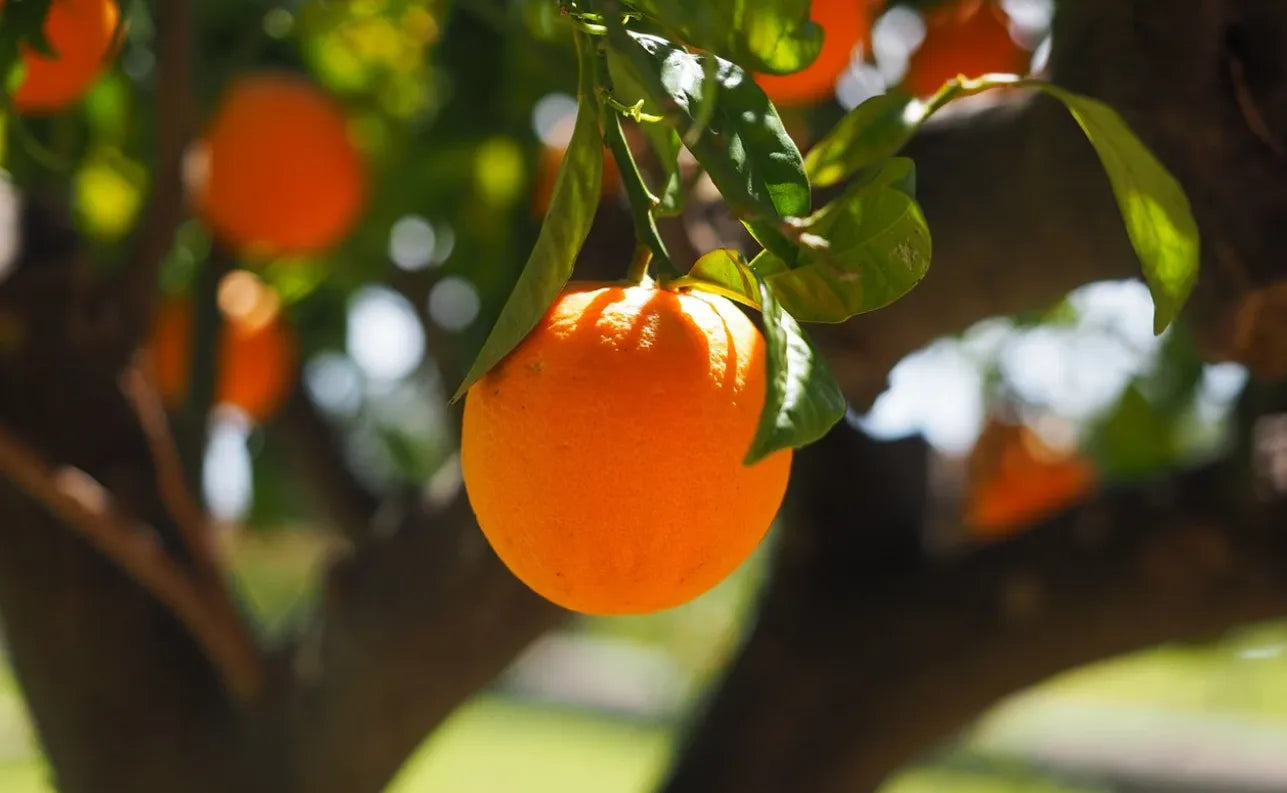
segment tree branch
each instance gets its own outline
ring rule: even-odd
[[[263,671],[255,645],[237,619],[228,619],[229,611],[210,602],[205,593],[166,553],[162,546],[142,528],[120,514],[110,493],[85,472],[71,467],[53,468],[6,429],[0,425],[0,470],[7,478],[89,542],[159,600],[189,629],[220,671],[230,691],[246,702],[258,696],[263,684]]]
[[[874,790],[888,774],[952,734],[993,701],[1070,667],[1157,643],[1210,637],[1233,625],[1287,614],[1287,538],[1281,533],[1287,507],[1255,501],[1246,472],[1232,465],[1196,470],[1100,497],[1012,541],[949,558],[892,559],[864,548],[863,535],[916,519],[914,506],[893,493],[907,469],[904,444],[876,445],[843,428],[799,455],[787,535],[756,627],[663,790],[669,793],[700,791],[855,793]]]
[[[274,423],[294,464],[325,521],[333,523],[347,539],[356,545],[365,541],[371,535],[373,518],[380,505],[379,499],[356,479],[345,458],[337,432],[319,412],[308,396],[301,378],[296,378],[297,386]]]
[[[408,755],[453,709],[500,673],[523,647],[567,614],[524,587],[496,558],[477,527],[463,492],[440,513],[411,515],[391,537],[372,539],[330,573],[319,619],[295,651],[296,684],[287,701],[288,736],[298,776],[310,793],[375,793],[383,789]]]
[[[1287,93],[1281,90],[1282,53],[1287,50],[1287,9],[1272,0],[1085,0],[1057,5],[1050,79],[1068,89],[1099,98],[1115,108],[1185,186],[1203,235],[1203,264],[1197,289],[1185,314],[1210,357],[1244,360],[1256,353],[1236,346],[1236,319],[1253,290],[1287,278],[1287,261],[1279,254],[1287,240],[1281,219],[1287,212],[1287,163],[1264,138],[1287,142]],[[934,264],[925,280],[905,298],[889,308],[814,331],[852,401],[864,406],[883,389],[887,370],[902,357],[939,336],[955,333],[983,318],[1050,306],[1072,288],[1093,280],[1136,276],[1140,266],[1127,241],[1104,171],[1081,132],[1059,105],[1046,98],[1026,98],[1011,106],[934,123],[913,141],[907,152],[917,162],[918,194],[934,237]],[[1270,350],[1287,344],[1283,339],[1267,339]],[[1253,119],[1244,112],[1249,103],[1258,109]]]
[[[127,369],[121,379],[122,391],[133,407],[152,455],[158,493],[184,541],[193,566],[206,586],[223,580],[215,559],[211,528],[207,515],[187,486],[182,459],[176,442],[169,428],[169,422],[161,399],[148,375],[144,373],[146,367],[141,356],[136,356],[135,364]]]
[[[193,132],[195,99],[192,76],[193,60],[193,20],[190,0],[160,0],[154,4],[156,29],[158,34],[156,69],[157,81],[155,114],[156,156],[152,170],[152,191],[136,241],[132,266],[125,271],[122,289],[122,314],[131,338],[142,338],[157,290],[161,266],[172,247],[175,233],[186,213],[183,173],[184,157]]]

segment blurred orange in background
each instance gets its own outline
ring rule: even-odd
[[[235,406],[260,422],[272,416],[288,396],[294,384],[298,359],[297,343],[293,332],[282,316],[277,294],[250,272],[236,271],[224,277],[219,287],[218,303],[223,322],[218,349],[215,397],[217,403]],[[149,348],[150,358],[159,391],[170,409],[180,407],[187,396],[192,357],[193,329],[193,305],[188,298],[171,298],[161,305],[154,324]]]
[[[849,68],[855,46],[869,46],[873,11],[877,3],[872,0],[812,0],[812,20],[824,29],[823,47],[814,62],[801,71],[784,75],[757,74],[755,79],[774,103],[785,105],[808,105],[827,100],[833,96],[838,78]]]
[[[52,0],[43,31],[53,55],[45,55],[28,46],[21,52],[24,75],[13,97],[15,109],[22,114],[42,114],[58,112],[74,104],[84,95],[106,68],[114,52],[121,11],[114,0]],[[0,0],[0,9],[5,6],[4,0]]]
[[[565,152],[565,146],[546,144],[541,147],[533,180],[532,204],[533,218],[543,218],[548,210]],[[605,148],[602,181],[602,196],[614,194],[621,188],[621,176],[614,158]]]
[[[903,86],[915,96],[928,97],[937,92],[947,81],[960,75],[973,78],[989,73],[1027,73],[1030,60],[1029,53],[1011,37],[1008,15],[995,0],[956,0],[930,10],[925,16],[926,34],[920,47],[912,54]]]
[[[346,113],[337,102],[303,78],[280,72],[261,72],[240,77],[227,90],[192,159],[189,175],[197,209],[222,243],[252,258],[321,252],[342,241],[361,216],[368,190],[366,166],[350,135]]]
[[[997,539],[1010,536],[1080,501],[1095,488],[1098,476],[1095,467],[1074,448],[1056,449],[1027,426],[991,419],[984,428],[967,463],[968,491],[965,522],[974,536],[987,539]]]

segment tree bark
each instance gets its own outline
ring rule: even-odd
[[[894,554],[867,546],[866,535],[917,537],[919,503],[905,482],[920,472],[906,444],[878,444],[842,427],[799,455],[782,549],[754,631],[719,688],[663,790],[667,793],[703,791],[849,793],[874,790],[887,775],[950,736],[996,699],[1079,664],[1167,641],[1207,638],[1231,626],[1287,614],[1287,540],[1281,531],[1287,507],[1254,500],[1245,468],[1223,464],[1103,496],[1014,540],[947,558],[907,554],[907,543],[881,543]]]

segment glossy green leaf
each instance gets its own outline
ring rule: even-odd
[[[1123,217],[1128,235],[1141,262],[1143,273],[1154,300],[1154,330],[1160,334],[1175,318],[1195,285],[1200,259],[1200,235],[1188,199],[1179,183],[1143,144],[1114,110],[1102,102],[1046,84],[1032,83],[1064,103],[1090,140],[1106,170]]]
[[[702,256],[693,266],[688,274],[682,278],[669,282],[669,286],[678,288],[689,287],[721,295],[758,310],[761,308],[758,282],[750,270],[740,252],[730,249],[717,249]]]
[[[911,160],[894,159],[809,219],[804,230],[827,241],[826,248],[803,250],[796,268],[787,268],[768,250],[760,254],[752,264],[754,270],[765,277],[785,309],[800,321],[835,323],[890,304],[910,291],[928,272],[932,247],[928,226],[908,187],[913,175]]]
[[[837,183],[864,168],[875,165],[897,153],[915,133],[924,117],[923,106],[910,94],[895,91],[870,98],[851,111],[820,141],[811,149],[805,161],[806,170],[814,186],[823,187]]]
[[[661,38],[611,28],[610,35],[615,57],[611,59],[614,81],[638,86],[648,108],[662,115],[673,125],[697,160],[701,163],[735,214],[743,220],[760,242],[785,258],[794,257],[794,248],[779,227],[782,218],[806,216],[810,208],[810,187],[804,172],[802,157],[767,97],[744,70],[729,61],[692,53]],[[705,80],[708,65],[713,66],[714,80],[708,92]],[[629,102],[633,97],[618,97]]]
[[[744,463],[751,464],[781,449],[802,447],[819,439],[845,415],[847,405],[839,386],[825,361],[793,318],[778,302],[769,283],[760,278],[758,283],[767,345],[767,395],[755,436]]]
[[[626,0],[630,5],[647,15],[680,40],[738,63],[749,70],[780,74],[797,71],[809,65],[820,52],[823,34],[821,28],[810,20],[810,0],[634,0]]]
[[[688,275],[669,284],[671,288],[686,287],[718,294],[756,308],[762,312],[767,348],[767,392],[754,439],[744,462],[750,465],[778,450],[803,446],[820,439],[846,412],[846,402],[826,362],[813,347],[802,329],[776,298],[770,281],[754,270],[739,252],[729,249],[719,249],[708,253],[699,259]]]
[[[1159,334],[1174,320],[1195,285],[1200,261],[1200,234],[1188,200],[1181,186],[1111,107],[1095,99],[1075,94],[1042,81],[1005,75],[991,75],[979,79],[950,81],[937,95],[923,105],[898,94],[880,95],[854,109],[810,153],[806,169],[819,187],[832,184],[885,157],[897,152],[932,114],[956,98],[977,94],[996,87],[1015,86],[1038,89],[1062,102],[1082,128],[1102,161],[1155,303],[1154,329]]]
[[[598,104],[594,96],[593,70],[588,59],[595,56],[583,45],[579,50],[581,64],[579,92],[580,105],[573,134],[565,152],[546,217],[530,256],[483,347],[453,399],[457,400],[477,381],[519,344],[536,325],[570,278],[576,258],[589,231],[600,196],[603,159],[603,145],[598,122]]]

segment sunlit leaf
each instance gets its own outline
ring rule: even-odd
[[[600,133],[591,64],[587,59],[594,56],[583,45],[579,50],[581,66],[579,91],[580,105],[572,137],[568,144],[554,188],[549,210],[531,254],[495,325],[453,399],[458,399],[466,393],[469,387],[503,359],[535,326],[569,279],[577,256],[590,228],[600,195],[603,163],[603,145]]]
[[[1040,90],[1064,103],[1090,140],[1106,170],[1131,241],[1155,303],[1154,328],[1158,334],[1174,320],[1195,285],[1200,261],[1200,234],[1183,188],[1113,109],[1102,102],[1070,92],[1039,80],[1022,79],[1009,75],[989,75],[979,79],[950,81],[940,93],[923,105],[900,94],[880,95],[854,109],[811,152],[807,162],[809,174],[819,186],[837,183],[861,169],[897,152],[930,116],[955,98],[977,94],[1000,86],[1025,87]]]
[[[802,158],[768,98],[744,70],[729,61],[692,53],[661,38],[612,29],[614,80],[617,72],[624,72],[630,84],[639,86],[649,107],[661,114],[673,125],[729,204],[760,242],[785,257],[793,256],[793,248],[778,226],[780,219],[807,215],[810,207],[810,187],[804,171]],[[708,92],[705,80],[708,66],[713,66],[714,81]]]
[[[917,99],[908,94],[895,91],[872,97],[847,114],[828,134],[811,149],[805,161],[806,171],[815,186],[823,187],[834,184],[864,168],[877,164],[898,152],[916,132],[922,119],[921,106]]]
[[[691,287],[721,295],[756,309],[761,309],[758,282],[746,264],[745,260],[738,251],[730,249],[717,249],[702,256],[693,266],[687,275],[670,283],[675,287]]]
[[[670,287],[686,287],[721,295],[759,309],[762,313],[767,347],[767,393],[753,442],[744,462],[749,465],[780,449],[801,447],[819,439],[846,414],[846,402],[826,362],[814,348],[802,329],[776,298],[770,279],[763,278],[736,250],[720,249],[708,253],[699,259],[688,275],[671,283]]]
[[[726,58],[752,70],[779,74],[797,71],[807,66],[817,57],[822,45],[822,29],[810,20],[810,0],[632,0],[627,0],[630,5],[645,13],[686,43]]]
[[[1199,231],[1183,188],[1110,106],[1099,101],[1072,93],[1052,85],[1037,84],[1047,93],[1063,102],[1085,133],[1097,152],[1107,172],[1133,246],[1141,261],[1144,276],[1154,299],[1154,330],[1160,334],[1175,318],[1195,285],[1200,259]]]
[[[805,230],[827,241],[826,248],[802,250],[797,267],[789,269],[767,250],[754,260],[752,267],[766,279],[784,308],[802,322],[841,322],[857,314],[886,306],[909,292],[926,274],[931,260],[931,237],[925,220],[908,187],[914,173],[910,160],[895,158],[809,219]]]

